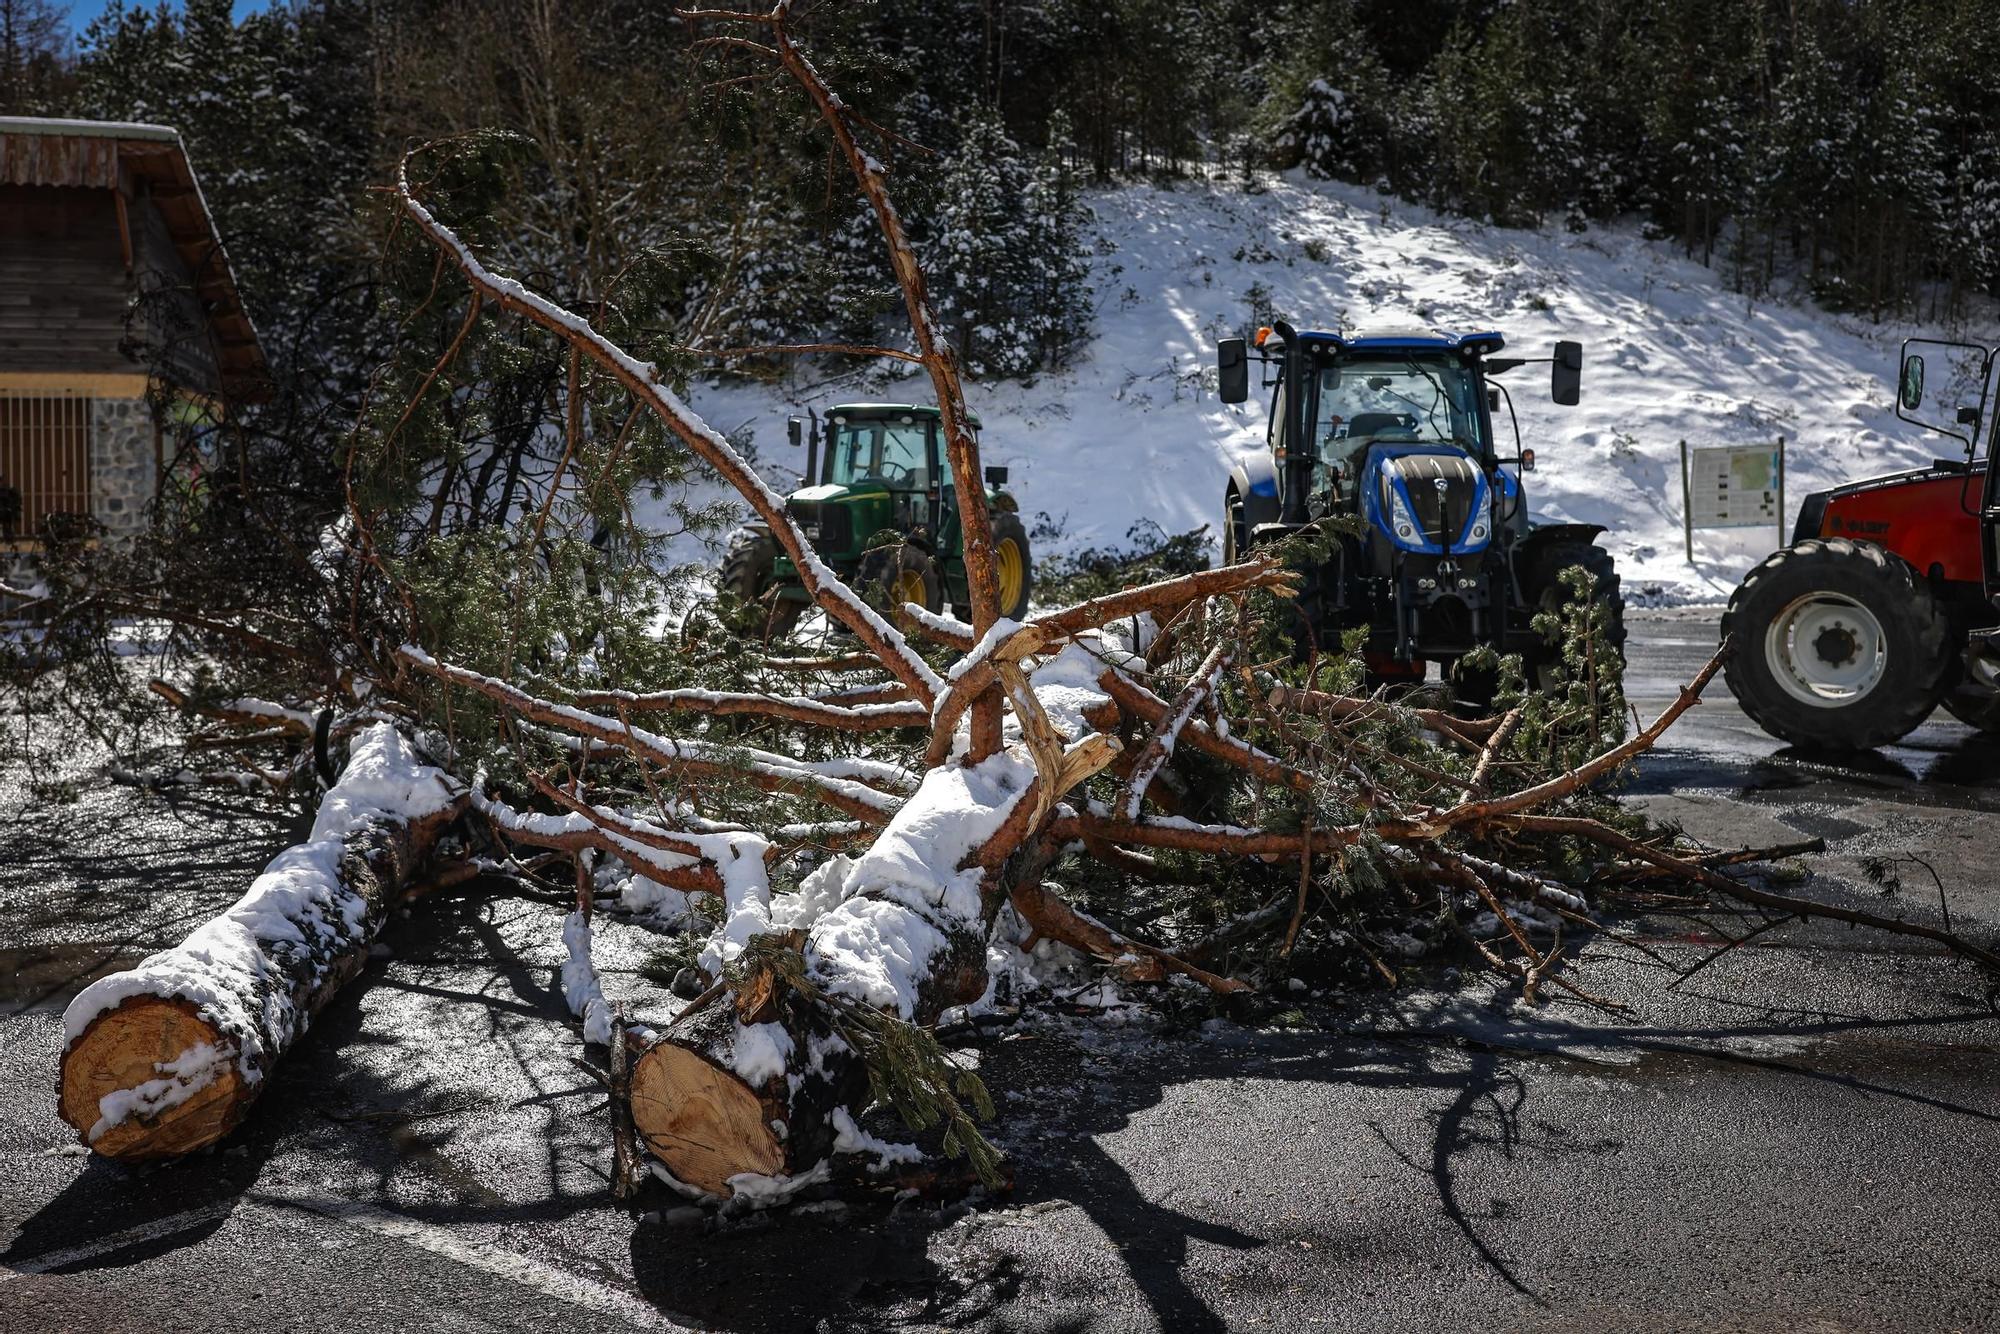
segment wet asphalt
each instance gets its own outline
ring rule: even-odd
[[[130,1168],[76,1156],[52,1106],[62,1004],[89,978],[176,939],[229,901],[298,824],[233,796],[158,797],[86,782],[73,800],[38,798],[16,774],[0,787],[0,1330],[814,1330],[1175,1331],[1319,1327],[1367,1330],[1974,1330],[2000,1327],[2000,1033],[1974,970],[1912,943],[1819,925],[1774,931],[1675,984],[1716,943],[1672,916],[1630,923],[1660,959],[1599,940],[1587,949],[1587,983],[1633,1006],[1620,1020],[1559,1000],[1531,1010],[1483,985],[1383,994],[1310,1014],[1304,1027],[1187,1026],[1057,1016],[977,1042],[1017,1180],[1011,1197],[977,1209],[868,1201],[714,1220],[655,1192],[631,1215],[609,1200],[605,1098],[584,1069],[556,982],[558,907],[447,893],[392,924],[362,981],[337,997],[224,1148],[177,1164]],[[2000,749],[1946,718],[1860,764],[1786,753],[1740,715],[1719,685],[1638,772],[1633,794],[1716,847],[1826,838],[1803,892],[1990,934],[2000,923]],[[1636,616],[1629,695],[1650,716],[1714,644],[1713,612]],[[611,929],[599,946],[609,988],[640,1001],[648,942]],[[1901,882],[1885,895],[1871,864]]]

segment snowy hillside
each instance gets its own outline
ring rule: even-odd
[[[1545,355],[1558,337],[1585,343],[1584,402],[1567,410],[1548,403],[1546,367],[1526,366],[1506,378],[1539,469],[1526,480],[1537,516],[1603,523],[1635,601],[1707,601],[1725,598],[1741,573],[1779,543],[1776,529],[1697,532],[1692,567],[1683,555],[1679,445],[1788,441],[1787,531],[1804,494],[1840,481],[1922,463],[1957,446],[1896,420],[1890,391],[1900,338],[1928,330],[1828,315],[1814,308],[1760,303],[1726,291],[1720,275],[1629,229],[1501,230],[1392,201],[1363,189],[1287,176],[1250,195],[1235,184],[1125,187],[1092,195],[1103,243],[1094,278],[1099,308],[1095,336],[1067,373],[1024,384],[971,385],[988,463],[1007,465],[1025,517],[1051,516],[1067,548],[1122,542],[1133,523],[1152,518],[1170,532],[1216,523],[1228,460],[1260,446],[1265,405],[1223,406],[1213,395],[1214,342],[1249,325],[1253,290],[1300,327],[1354,331],[1419,324],[1463,332],[1497,328],[1519,355]],[[793,386],[698,385],[694,404],[721,430],[749,427],[771,480],[788,484],[802,460],[784,445],[787,412],[869,397],[930,399],[925,379],[846,375],[828,384],[806,368]]]

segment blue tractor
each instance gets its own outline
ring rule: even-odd
[[[1551,685],[1559,651],[1532,628],[1532,617],[1563,602],[1562,571],[1580,565],[1595,577],[1595,595],[1607,605],[1613,643],[1623,647],[1622,599],[1612,555],[1596,544],[1602,525],[1530,521],[1522,482],[1534,466],[1534,450],[1522,448],[1510,396],[1495,378],[1532,360],[1500,357],[1505,342],[1499,333],[1388,332],[1354,338],[1277,323],[1257,333],[1254,348],[1242,339],[1222,340],[1218,352],[1220,398],[1234,404],[1249,399],[1251,362],[1262,363],[1269,395],[1268,450],[1233,468],[1225,492],[1225,560],[1342,515],[1358,520],[1359,534],[1342,533],[1326,561],[1304,571],[1294,635],[1301,648],[1337,647],[1342,632],[1366,626],[1365,653],[1370,674],[1389,683],[1422,681],[1433,661],[1474,708],[1489,702],[1494,673],[1458,667],[1460,657],[1483,645],[1522,655],[1531,685]],[[1580,398],[1581,345],[1559,341],[1549,362],[1553,401],[1574,406]],[[1494,423],[1505,404],[1513,453],[1500,453]]]

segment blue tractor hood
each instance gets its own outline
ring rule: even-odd
[[[1435,444],[1377,444],[1368,449],[1358,482],[1365,519],[1390,544],[1403,552],[1440,556],[1469,556],[1484,552],[1493,540],[1494,515],[1490,486],[1478,462],[1461,449]]]

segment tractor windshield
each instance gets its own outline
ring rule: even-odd
[[[928,427],[924,421],[875,419],[852,422],[836,422],[827,465],[826,482],[847,486],[865,483],[881,483],[895,490],[926,490],[930,484]]]
[[[1323,367],[1317,375],[1314,438],[1320,460],[1340,460],[1375,443],[1453,444],[1477,456],[1490,453],[1485,424],[1479,411],[1477,376],[1460,359],[1443,356],[1346,359]]]

